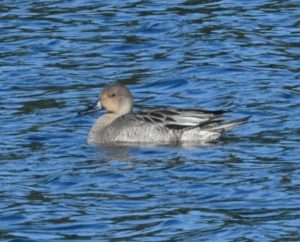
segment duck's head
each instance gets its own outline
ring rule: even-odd
[[[106,111],[112,113],[120,115],[123,115],[131,112],[133,107],[133,99],[132,95],[127,87],[121,84],[116,84],[105,87],[104,89],[103,89],[99,96],[97,104],[98,107],[106,109]]]

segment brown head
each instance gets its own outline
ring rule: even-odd
[[[116,84],[105,87],[100,94],[97,106],[99,106],[105,108],[108,112],[120,115],[123,115],[131,112],[133,107],[133,99],[132,95],[127,87],[121,84]]]

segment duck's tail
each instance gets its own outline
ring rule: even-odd
[[[236,126],[246,123],[247,123],[250,117],[251,116],[246,116],[248,117],[245,117],[238,119],[230,121],[225,123],[221,123],[212,127],[209,128],[209,130],[214,131],[221,131],[221,132],[229,130],[235,127]]]

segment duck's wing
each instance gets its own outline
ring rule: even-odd
[[[153,124],[154,125],[162,127],[165,127],[169,129],[179,130],[193,128],[210,123],[216,123],[221,122],[220,117],[223,111],[209,111],[198,109],[151,109],[147,110],[144,110],[140,112],[134,113],[134,117],[138,120]]]

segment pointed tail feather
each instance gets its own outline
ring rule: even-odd
[[[215,131],[226,131],[232,129],[234,127],[248,122],[248,121],[251,116],[246,116],[248,117],[244,117],[239,119],[234,120],[224,123],[217,125],[211,128],[210,130]]]

